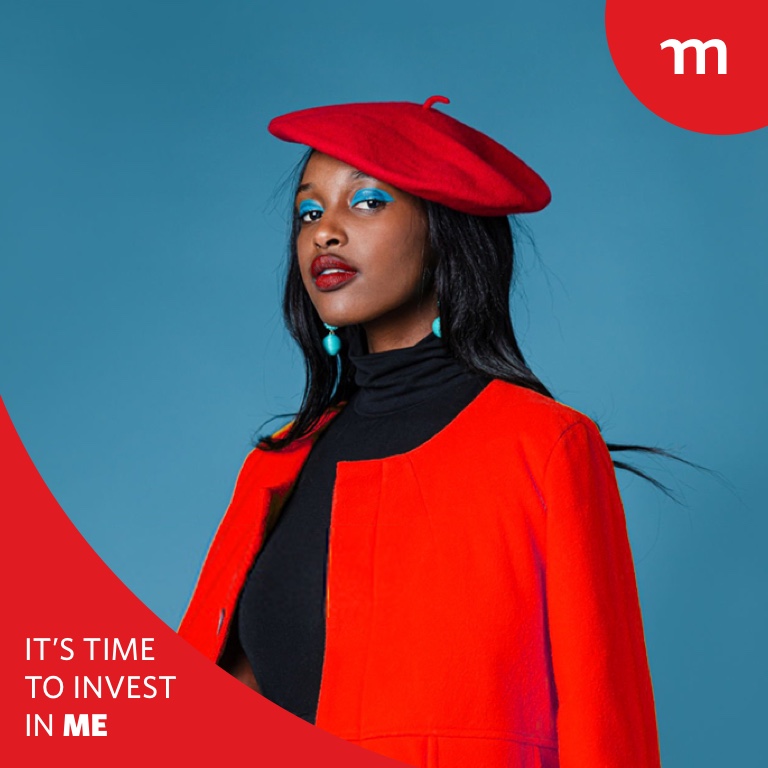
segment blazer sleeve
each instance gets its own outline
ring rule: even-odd
[[[652,688],[646,653],[640,608],[624,513],[610,454],[595,424],[586,418],[566,428],[553,449],[544,472],[543,491],[546,508],[546,598],[553,670],[558,702],[557,725],[561,768],[658,768],[660,758]]]

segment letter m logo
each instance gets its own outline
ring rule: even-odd
[[[64,723],[64,736],[78,736],[82,735],[86,736],[90,736],[90,721],[87,714],[81,714],[75,720],[75,716],[71,714],[65,714]]]
[[[669,39],[659,44],[662,50],[672,46],[674,53],[674,75],[684,74],[684,53],[687,48],[696,48],[696,74],[705,74],[706,68],[705,58],[707,49],[712,47],[717,48],[718,74],[727,74],[727,51],[725,43],[719,39],[712,39],[705,42],[695,39],[690,39],[683,42],[675,39]]]

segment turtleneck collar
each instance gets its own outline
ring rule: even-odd
[[[364,350],[365,340],[363,333],[350,340],[349,357],[355,368],[355,383],[359,388],[352,398],[350,404],[359,415],[383,415],[411,408],[433,398],[438,398],[466,379],[477,379],[476,375],[466,370],[451,354],[442,341],[431,333],[412,347],[403,348],[376,353],[368,353]]]

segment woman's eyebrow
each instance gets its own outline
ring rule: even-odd
[[[350,178],[355,179],[369,179],[373,181],[377,181],[378,180],[362,171],[356,170],[350,172]],[[297,194],[310,190],[313,186],[312,182],[307,182],[298,186],[297,190]]]

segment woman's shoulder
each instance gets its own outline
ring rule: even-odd
[[[344,404],[329,407],[320,418],[303,436],[299,437],[280,447],[274,448],[269,446],[263,437],[259,439],[255,446],[246,457],[241,472],[249,472],[264,463],[277,463],[290,465],[297,460],[301,461],[302,457],[308,452],[318,437],[342,409]],[[296,419],[292,419],[268,435],[269,439],[276,440],[284,437],[294,425]]]
[[[521,429],[532,429],[541,435],[550,434],[559,435],[576,425],[580,424],[590,429],[598,429],[594,421],[587,415],[567,404],[523,386],[498,379],[493,379],[485,391],[488,396],[486,402],[487,411],[506,426],[512,424]]]
[[[465,423],[475,439],[479,438],[484,447],[483,453],[492,455],[505,453],[511,450],[527,457],[532,466],[545,464],[555,448],[564,441],[573,442],[572,438],[585,443],[604,442],[598,427],[592,419],[573,407],[525,387],[498,379],[493,379],[473,404],[475,408],[474,413]]]

